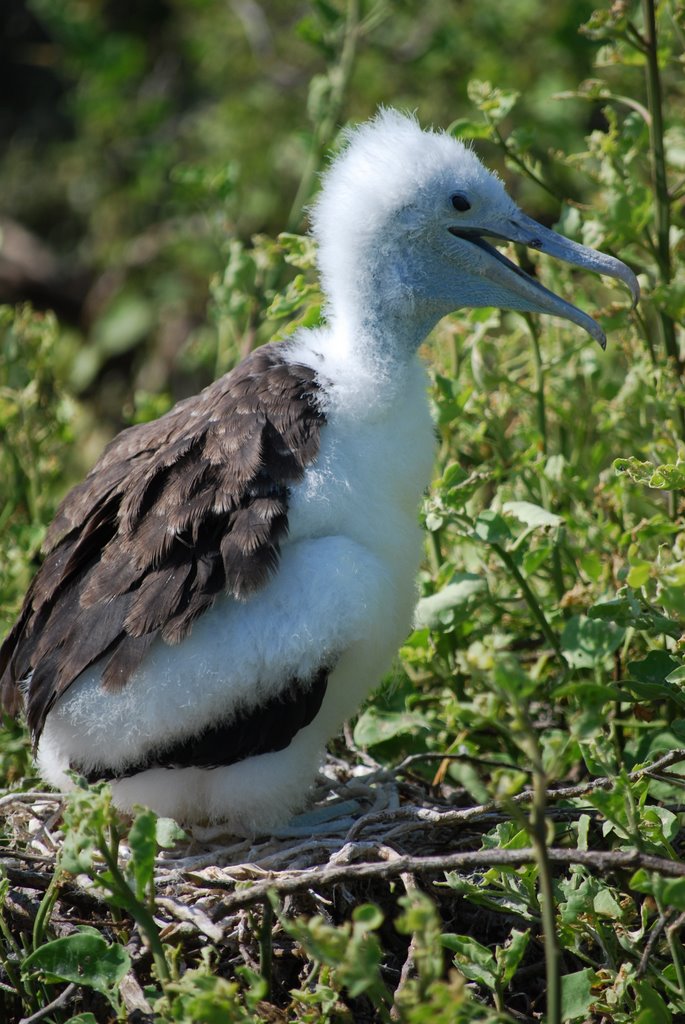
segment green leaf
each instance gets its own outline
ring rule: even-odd
[[[531,930],[521,931],[513,929],[507,944],[503,947],[498,947],[495,956],[501,971],[500,985],[507,987],[510,983],[518,968],[528,946]]]
[[[455,575],[452,582],[437,593],[421,599],[418,603],[415,613],[415,623],[418,628],[426,627],[434,629],[453,620],[453,613],[456,608],[470,604],[477,595],[487,590],[487,584],[483,577],[470,573],[461,573]]]
[[[377,930],[383,922],[384,916],[380,908],[374,904],[366,903],[355,907],[352,912],[352,919],[356,928],[363,931]]]
[[[653,683],[664,683],[671,672],[678,668],[680,663],[665,651],[649,651],[646,657],[638,661],[629,661],[627,668],[632,678],[640,682]]]
[[[631,834],[632,822],[629,810],[631,799],[636,800],[638,795],[637,787],[646,785],[644,783],[634,784],[629,784],[623,775],[615,779],[614,789],[607,791],[597,790],[588,796],[588,801],[600,811],[607,820],[604,827],[604,833],[612,829],[622,838],[626,838]],[[632,788],[632,798],[628,792],[628,788]]]
[[[129,845],[131,853],[128,869],[134,880],[136,896],[140,900],[144,900],[148,888],[154,877],[154,863],[157,852],[157,842],[156,835],[157,817],[150,809],[143,809],[137,813],[129,833]]]
[[[588,618],[613,622],[624,627],[632,626],[654,636],[665,634],[675,639],[679,638],[683,630],[682,623],[667,617],[655,610],[645,607],[638,598],[629,588],[623,587],[615,599],[599,602],[591,607],[588,611]]]
[[[404,711],[400,712],[382,711],[375,707],[370,707],[361,714],[355,726],[353,735],[355,743],[362,747],[370,747],[401,735],[415,736],[419,731],[431,731],[431,724],[424,716],[417,712]]]
[[[115,819],[115,813],[111,805],[111,790],[108,784],[102,783],[90,787],[83,780],[67,795],[64,812],[65,827],[65,836],[60,853],[60,866],[70,874],[88,873],[91,869],[94,855],[97,849],[96,836],[104,834]]]
[[[520,699],[528,697],[540,687],[541,683],[523,670],[518,661],[513,657],[506,655],[500,655],[495,662],[493,676],[496,686],[506,693]]]
[[[561,525],[565,522],[562,516],[552,513],[540,506],[526,501],[510,501],[503,504],[502,509],[505,514],[513,516],[528,526],[534,528],[553,528]]]
[[[455,965],[464,976],[470,980],[476,981],[492,990],[496,987],[499,973],[495,959],[491,951],[471,937],[456,934],[444,933],[441,937],[441,941],[444,946],[455,953],[454,961]]]
[[[638,589],[646,584],[650,577],[653,567],[652,563],[644,562],[640,562],[631,566],[626,579],[629,585],[635,589]]]
[[[632,1024],[671,1024],[673,1018],[671,1012],[661,996],[655,989],[649,981],[643,979],[634,983],[635,991],[637,998],[637,1007],[639,1011]]]
[[[683,667],[678,661],[665,651],[650,651],[644,659],[629,662],[627,667],[630,677],[623,684],[643,700],[669,699],[681,706],[685,706],[685,690],[682,685],[682,675]]]
[[[526,551],[522,560],[522,568],[526,577],[533,575],[553,553],[555,546],[554,544],[542,544],[536,548]]]
[[[478,516],[474,525],[474,533],[475,537],[487,543],[502,545],[513,537],[504,517],[491,510],[486,510]]]
[[[633,890],[656,897],[664,906],[680,911],[685,911],[685,877],[668,879],[640,868],[632,877],[629,884]]]
[[[82,927],[78,932],[42,945],[23,961],[22,974],[26,976],[41,975],[49,982],[64,981],[87,986],[103,994],[114,1004],[115,989],[131,967],[130,957],[124,948],[117,944],[109,945],[95,928]]]
[[[561,646],[569,665],[574,668],[588,668],[602,665],[606,659],[616,651],[623,641],[625,632],[623,628],[577,615],[570,618],[565,625],[561,638]]]
[[[584,573],[594,582],[598,581],[601,577],[603,566],[602,560],[597,552],[589,551],[581,551],[577,557]]]
[[[479,139],[487,139],[491,137],[492,133],[492,128],[484,121],[476,121],[466,118],[458,118],[449,127],[448,131],[454,136],[460,139],[468,140]]]
[[[583,680],[578,680],[565,683],[555,688],[553,692],[555,697],[572,696],[585,704],[601,704],[622,699],[629,699],[630,695],[612,683],[596,683]]]
[[[164,849],[169,849],[178,843],[188,839],[188,835],[173,819],[161,817],[156,820],[156,841],[158,846]]]
[[[137,344],[149,331],[153,323],[153,313],[151,303],[140,294],[130,291],[118,293],[94,327],[93,334],[94,344],[103,357],[110,357],[127,351]]]
[[[657,845],[665,845],[668,849],[668,844],[674,841],[680,829],[679,817],[667,808],[655,805],[643,807],[642,816],[641,831],[653,842]]]
[[[492,122],[497,123],[509,114],[518,100],[519,93],[513,90],[506,90],[493,87],[490,82],[474,79],[468,82],[467,91],[468,97]]]
[[[593,907],[596,914],[602,917],[606,917],[615,920],[623,920],[625,916],[625,912],[613,895],[609,888],[602,888],[595,896],[593,902]]]
[[[667,463],[655,466],[648,462],[641,461],[632,456],[626,459],[620,458],[614,460],[614,469],[619,473],[624,473],[636,482],[643,484],[651,488],[663,490],[680,490],[685,488],[685,461],[678,460],[675,464]]]
[[[596,975],[592,969],[588,968],[571,974],[562,976],[561,983],[562,1021],[573,1021],[587,1016],[593,1001],[593,997],[591,987]]]

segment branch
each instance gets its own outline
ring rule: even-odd
[[[55,1010],[65,1006],[69,1000],[76,991],[78,987],[75,983],[70,983],[57,998],[37,1011],[29,1017],[23,1018],[19,1021],[19,1024],[34,1024],[48,1016]]]
[[[367,827],[385,824],[395,827],[403,821],[442,827],[481,819],[502,810],[502,802],[490,801],[487,803],[466,808],[443,811],[415,807],[401,808],[369,814],[359,819],[347,834],[347,841],[354,841]],[[546,797],[547,803],[575,798],[589,794],[595,791],[611,789],[617,781],[612,777],[600,777],[581,784],[547,790]],[[671,765],[685,761],[685,748],[669,752],[654,762],[645,765],[628,773],[628,780],[635,781]],[[515,805],[531,802],[533,798],[533,789],[528,789],[508,799],[506,803]],[[409,758],[394,771],[402,770],[413,760]]]
[[[271,891],[283,896],[309,889],[362,880],[395,878],[406,872],[422,875],[505,866],[517,868],[536,862],[536,851],[531,847],[515,850],[482,850],[449,854],[442,856],[400,856],[388,861],[355,864],[331,865],[298,871],[275,873],[229,895],[223,903],[224,914],[264,901]],[[685,863],[645,854],[636,849],[609,851],[591,851],[549,847],[547,851],[550,863],[566,866],[577,864],[586,866],[603,875],[618,870],[643,868],[661,873],[664,877],[685,877]],[[226,878],[214,877],[209,879],[191,874],[187,876],[207,889],[230,889],[236,884],[227,868]]]

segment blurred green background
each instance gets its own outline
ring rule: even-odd
[[[195,390],[232,361],[231,353],[218,362],[212,354],[215,327],[207,316],[208,281],[226,265],[232,239],[249,246],[253,234],[302,229],[325,153],[343,122],[369,117],[382,102],[417,111],[421,122],[441,126],[474,114],[466,83],[475,78],[521,94],[515,120],[560,193],[582,201],[584,184],[549,156],[552,150],[577,151],[587,130],[604,122],[599,105],[549,98],[589,76],[599,45],[578,31],[593,3],[537,0],[397,0],[301,3],[247,0],[5,0],[0,7],[0,78],[3,99],[0,114],[0,302],[32,301],[38,308],[54,308],[63,328],[57,355],[73,392],[94,411],[80,454],[84,465],[92,462],[105,438],[136,415],[136,396],[167,393],[175,399]],[[532,215],[554,221],[559,204],[521,177],[510,185]],[[477,146],[487,162],[502,167],[498,147],[485,140]],[[245,332],[247,347],[274,331],[272,326]],[[284,283],[277,268],[271,291]]]

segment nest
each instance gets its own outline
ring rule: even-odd
[[[176,947],[179,972],[198,965],[206,948],[213,949],[215,971],[231,978],[239,965],[260,971],[260,927],[273,925],[273,1012],[312,970],[302,949],[271,915],[270,893],[278,894],[279,916],[318,915],[334,925],[348,919],[355,906],[371,901],[382,909],[385,921],[380,935],[385,953],[383,969],[388,988],[399,992],[413,972],[412,942],[394,929],[399,896],[422,889],[436,902],[445,930],[471,935],[484,945],[502,942],[522,920],[505,907],[489,909],[475,905],[444,884],[446,870],[454,870],[476,881],[493,865],[520,867],[535,860],[535,849],[493,849],[482,842],[483,835],[511,815],[493,803],[473,806],[465,791],[444,782],[434,785],[413,774],[422,755],[416,755],[390,771],[365,758],[365,764],[329,757],[316,785],[311,811],[273,835],[246,840],[224,835],[220,829],[195,829],[186,840],[159,854],[155,868],[155,920],[163,942]],[[62,798],[49,792],[10,793],[0,800],[13,839],[1,861],[10,886],[4,910],[6,923],[20,948],[25,948],[42,899],[52,879],[61,842]],[[80,875],[62,882],[49,924],[53,937],[69,934],[82,924],[95,925],[107,938],[118,939],[122,927],[92,879]],[[637,851],[581,850],[549,847],[547,853],[554,866],[586,862],[599,871],[641,866],[673,875],[685,874],[682,863],[646,857]],[[151,977],[152,957],[136,926],[127,921],[127,946],[133,967],[120,989],[131,1020],[154,1020],[153,1009],[142,990]],[[540,934],[535,934],[523,967],[528,981],[509,1010],[531,1021],[544,1001],[544,963]],[[569,800],[597,788],[609,788],[611,780],[601,779],[548,793],[548,815],[560,819],[595,813],[589,806],[570,806]],[[72,985],[72,1012],[92,1007],[99,997]],[[376,1019],[361,999],[347,1006],[354,1022]],[[681,759],[684,752],[672,752],[650,769]],[[528,790],[513,799],[515,804],[531,803]],[[123,842],[119,856],[125,864],[130,852]]]

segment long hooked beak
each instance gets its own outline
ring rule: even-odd
[[[487,237],[509,241],[524,245],[573,265],[621,280],[627,285],[631,293],[634,308],[641,296],[637,279],[629,267],[616,258],[572,241],[544,227],[518,210],[516,217],[499,224],[496,230],[485,227],[460,229],[450,226],[451,233],[475,245],[491,258],[483,269],[489,280],[511,294],[516,303],[510,307],[560,316],[580,326],[596,339],[602,348],[606,348],[606,337],[602,329],[590,316],[547,289],[486,241]]]

